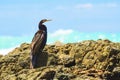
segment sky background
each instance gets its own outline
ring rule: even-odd
[[[0,0],[0,54],[1,54],[5,55],[16,47],[25,42],[30,43],[35,33],[38,29],[38,24],[40,20],[45,18],[48,19],[52,19],[52,21],[50,22],[46,22],[45,25],[47,26],[48,30],[48,35],[47,44],[50,44],[55,42],[58,41],[65,43],[78,42],[85,40],[87,40],[108,39],[114,42],[120,42],[120,0]]]
[[[116,33],[119,33],[120,29],[120,0],[73,0],[75,1],[67,0],[0,0],[0,36],[27,36],[34,35],[34,34],[38,29],[38,24],[40,20],[45,18],[50,19],[53,21],[45,23],[47,25],[49,34],[50,33],[54,33],[61,30],[64,32],[72,30],[74,31],[91,33],[94,32]]]

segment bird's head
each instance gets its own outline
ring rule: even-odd
[[[45,22],[52,21],[47,19],[42,19],[40,22],[41,24]]]

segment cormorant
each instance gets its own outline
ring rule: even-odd
[[[37,59],[39,58],[38,54],[42,54],[41,53],[44,48],[46,44],[47,38],[47,28],[43,23],[48,21],[52,21],[50,20],[44,19],[40,21],[38,26],[39,28],[39,29],[35,34],[32,40],[31,45],[31,63],[30,67],[33,68],[37,68],[38,67],[37,64]]]

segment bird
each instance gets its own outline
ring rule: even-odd
[[[31,54],[30,52],[31,57],[31,61],[30,68],[34,69],[32,68],[38,68],[37,63],[38,63],[37,59],[40,57],[37,55],[41,54],[41,53],[43,50],[46,44],[47,40],[47,28],[43,23],[50,21],[52,21],[47,19],[42,19],[39,23],[38,27],[39,29],[35,34],[33,38],[30,46],[31,48]]]

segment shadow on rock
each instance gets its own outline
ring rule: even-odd
[[[48,61],[48,53],[46,52],[41,52],[43,53],[36,55],[38,56],[37,61],[36,67],[38,68],[41,67],[46,66]]]

